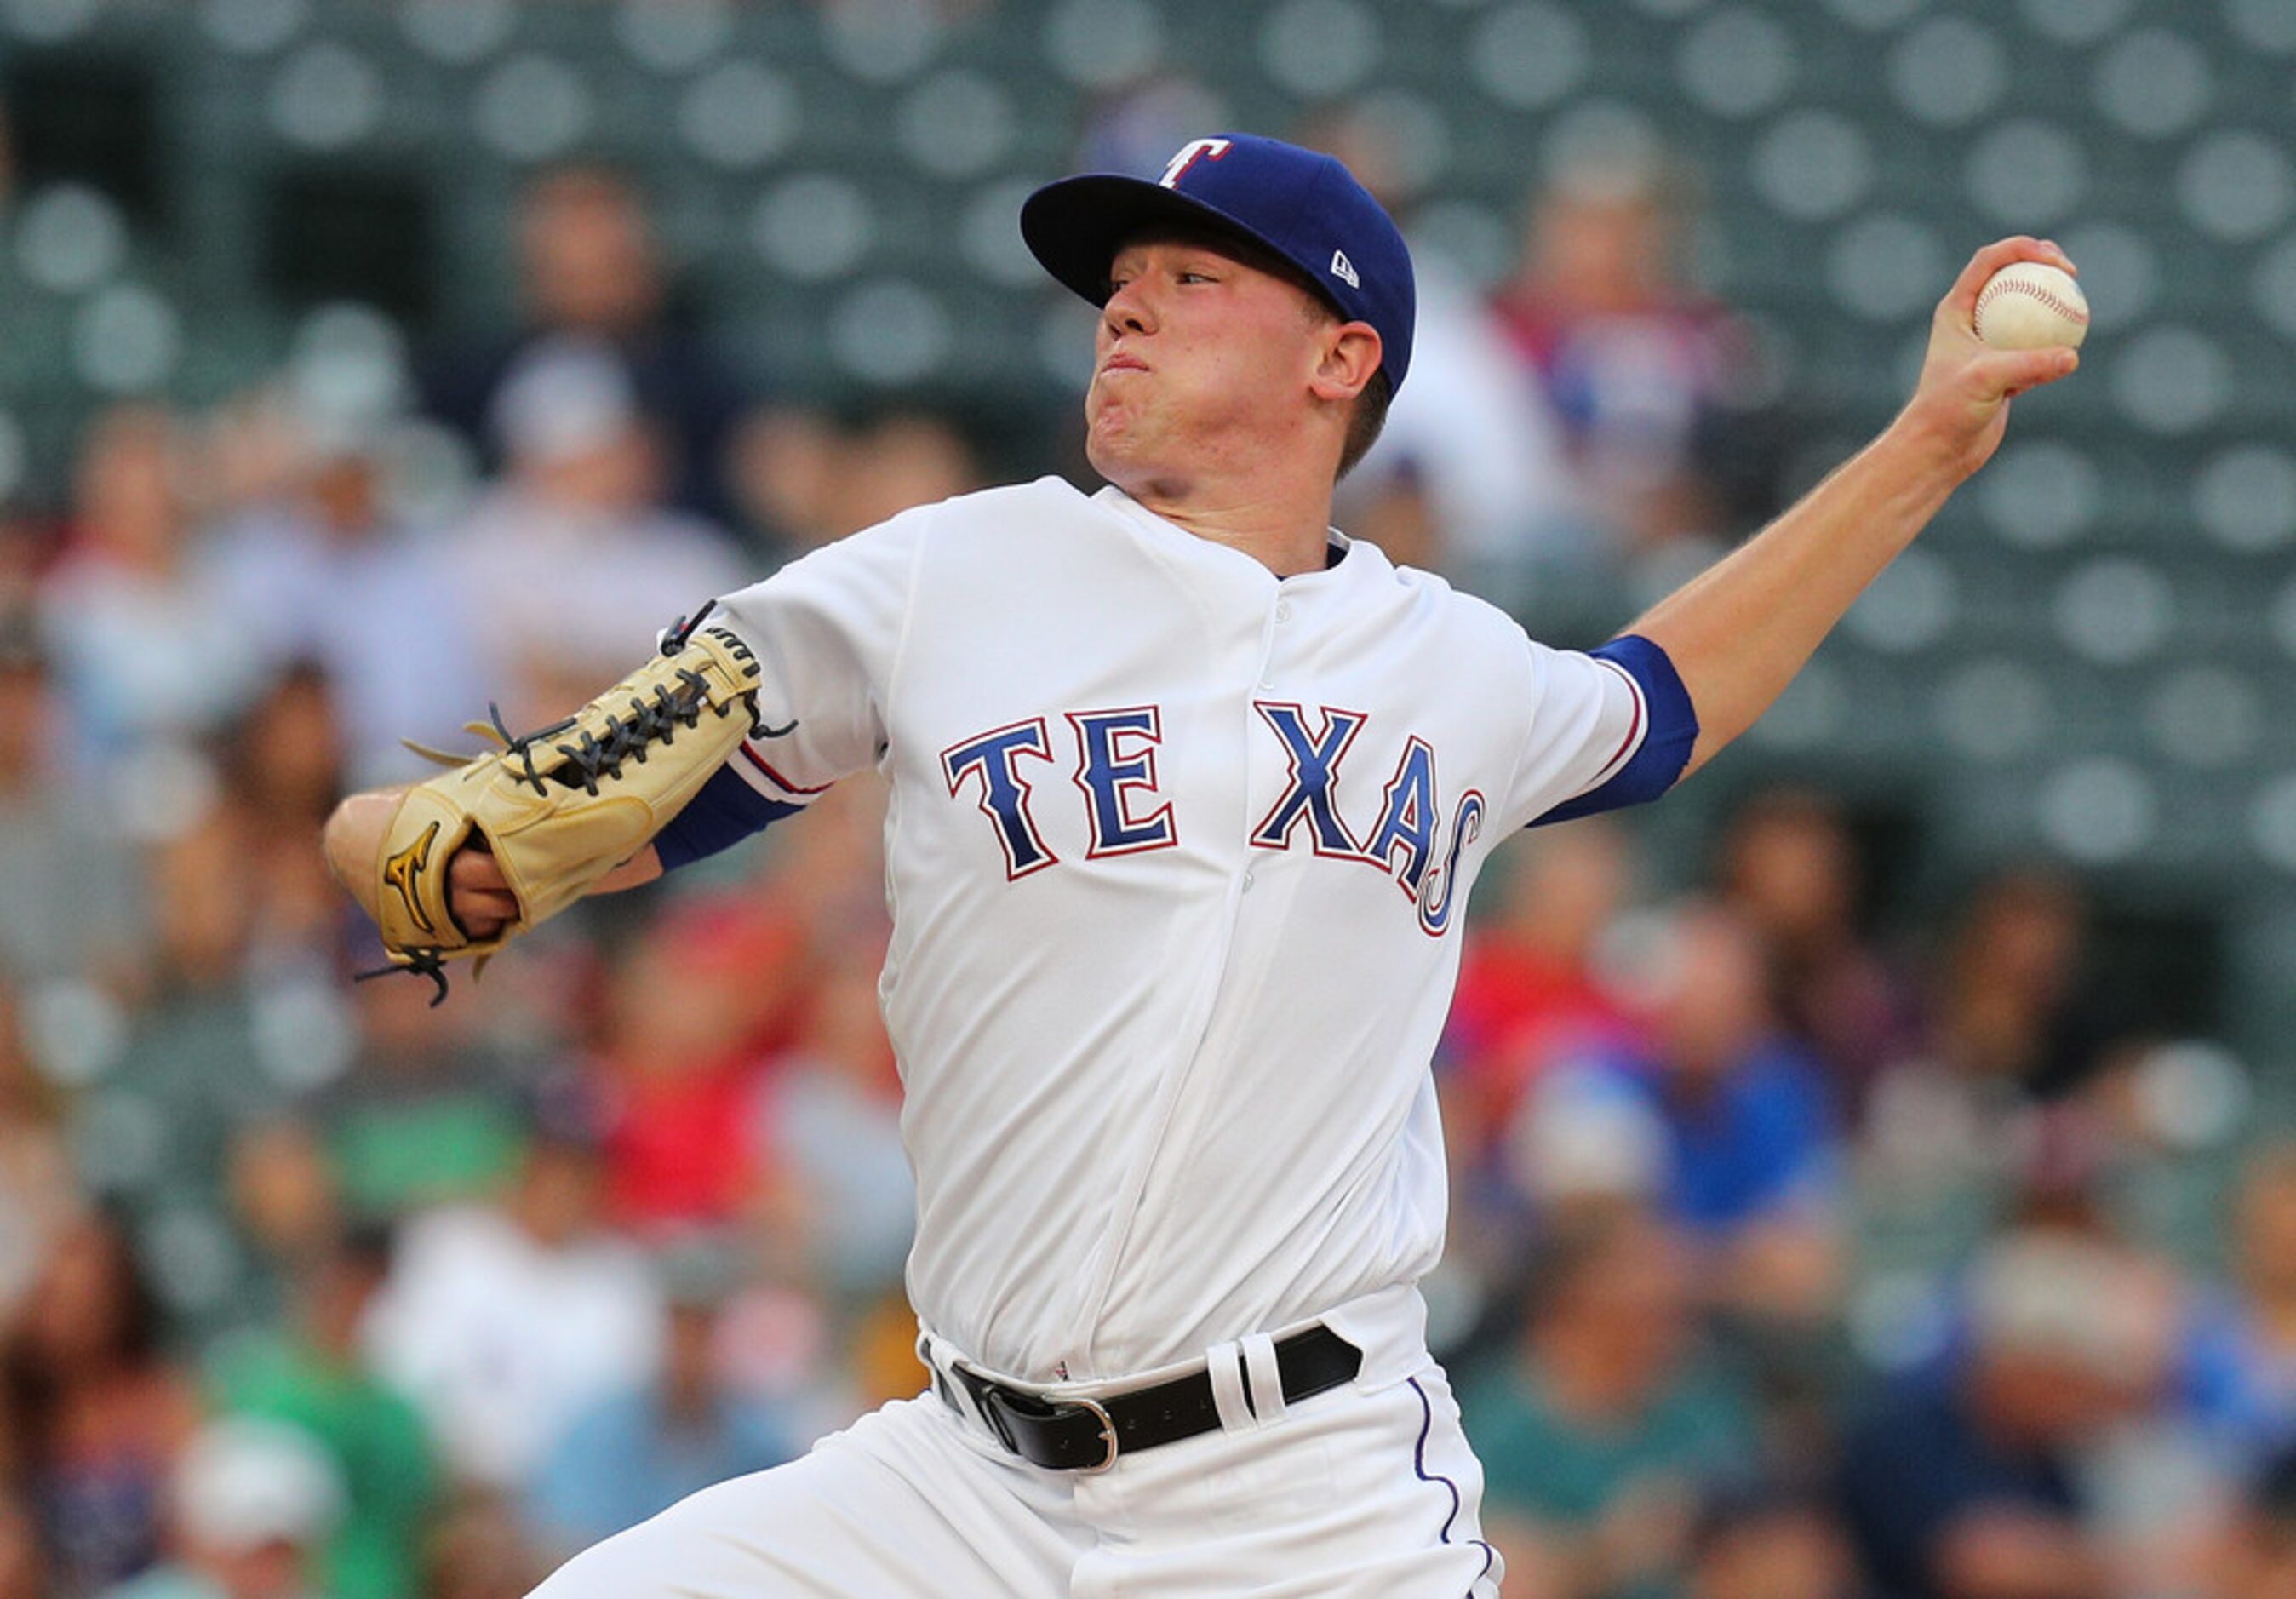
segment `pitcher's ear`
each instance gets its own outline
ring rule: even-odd
[[[1366,323],[1358,321],[1335,324],[1330,329],[1324,342],[1313,385],[1319,398],[1337,400],[1350,399],[1361,392],[1381,364],[1383,346],[1379,333]]]

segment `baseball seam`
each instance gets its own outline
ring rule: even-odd
[[[2027,282],[2012,282],[1989,283],[1980,296],[1975,308],[1980,316],[1989,303],[2005,295],[2015,294],[2031,297],[2054,311],[2079,325],[2086,325],[2089,319],[2087,312],[2067,302],[2045,288]]]

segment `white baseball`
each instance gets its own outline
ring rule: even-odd
[[[2087,300],[2076,280],[2062,268],[2027,259],[2013,263],[1994,275],[1980,290],[1975,307],[1975,331],[1983,342],[1999,348],[2023,349],[2081,345],[2088,329],[2089,316]]]

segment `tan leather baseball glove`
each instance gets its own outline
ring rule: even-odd
[[[659,654],[562,722],[514,738],[496,720],[469,726],[499,748],[470,760],[414,747],[452,769],[406,791],[387,831],[376,863],[378,922],[391,964],[434,977],[444,994],[443,962],[488,955],[571,903],[660,832],[754,729],[759,666],[747,644],[724,627],[674,631]],[[518,905],[518,916],[489,938],[473,939],[456,922],[449,905],[449,864],[465,846],[489,849]]]

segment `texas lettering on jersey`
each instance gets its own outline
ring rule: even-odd
[[[1160,711],[1151,705],[1063,713],[1071,733],[1057,755],[1048,717],[1003,726],[960,742],[942,752],[941,767],[952,800],[970,795],[991,826],[1010,880],[1016,881],[1062,864],[1037,823],[1041,785],[1065,760],[1070,783],[1083,796],[1090,860],[1176,847],[1180,839],[1173,805],[1160,795],[1155,754],[1162,741]],[[1458,801],[1444,851],[1435,750],[1423,738],[1410,735],[1383,790],[1381,810],[1368,832],[1357,832],[1341,813],[1338,794],[1342,763],[1370,718],[1361,711],[1256,701],[1253,707],[1290,764],[1287,787],[1250,833],[1252,847],[1277,851],[1294,849],[1302,838],[1316,857],[1370,865],[1391,876],[1415,908],[1422,931],[1439,938],[1451,924],[1456,906],[1452,888],[1461,852],[1479,837],[1488,806],[1483,795],[1471,788]]]

